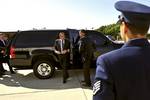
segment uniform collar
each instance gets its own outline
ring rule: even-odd
[[[145,38],[139,38],[135,39],[132,39],[130,40],[122,46],[122,48],[126,47],[135,46],[145,47],[150,46],[150,45],[147,39]]]

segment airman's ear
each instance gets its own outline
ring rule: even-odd
[[[125,22],[122,22],[123,26],[123,29],[125,34],[128,33],[129,30],[128,27]]]

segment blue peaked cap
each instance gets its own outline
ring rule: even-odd
[[[118,11],[122,12],[122,14],[120,18],[122,19],[123,18],[125,22],[129,23],[130,24],[134,24],[145,25],[149,25],[150,23],[150,7],[145,5],[134,2],[128,1],[119,1],[115,3],[115,7]]]

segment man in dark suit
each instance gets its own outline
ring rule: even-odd
[[[122,15],[119,17],[120,27],[121,36],[125,43],[122,48],[119,49],[100,56],[97,60],[97,65],[95,78],[95,82],[93,88],[93,100],[149,100],[150,98],[150,44],[146,38],[146,35],[148,31],[150,23],[150,7],[137,3],[129,1],[118,1],[115,5],[116,9],[122,12]]]
[[[63,83],[67,83],[66,82],[69,77],[69,76],[67,69],[69,69],[67,67],[69,66],[70,60],[70,44],[69,40],[65,38],[65,33],[64,32],[60,32],[59,35],[59,39],[56,39],[55,42],[54,47],[55,49],[55,53],[58,54],[59,59],[61,67],[62,67],[63,73]]]
[[[3,67],[2,63],[4,62],[4,57],[3,59],[4,54],[5,42],[3,39],[3,35],[4,34],[0,33],[0,76],[4,75],[5,71],[6,71]]]
[[[9,63],[9,55],[6,54],[10,54],[7,52],[9,52],[9,48],[8,47],[10,42],[9,37],[9,35],[7,34],[3,34],[3,39],[4,43],[3,41],[5,49],[4,52],[3,62],[8,64],[9,68],[11,74],[15,74],[15,73]]]
[[[84,30],[80,30],[79,33],[80,38],[79,43],[79,53],[81,54],[81,58],[82,60],[83,66],[84,80],[82,81],[81,82],[82,85],[85,86],[90,87],[91,85],[90,72],[90,68],[93,58],[94,47],[94,43],[86,36],[87,34],[88,33]]]

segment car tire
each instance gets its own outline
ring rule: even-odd
[[[47,79],[53,76],[55,70],[55,66],[54,68],[53,64],[50,63],[50,61],[44,60],[40,60],[36,61],[36,62],[33,66],[33,71],[35,76],[40,79]]]

